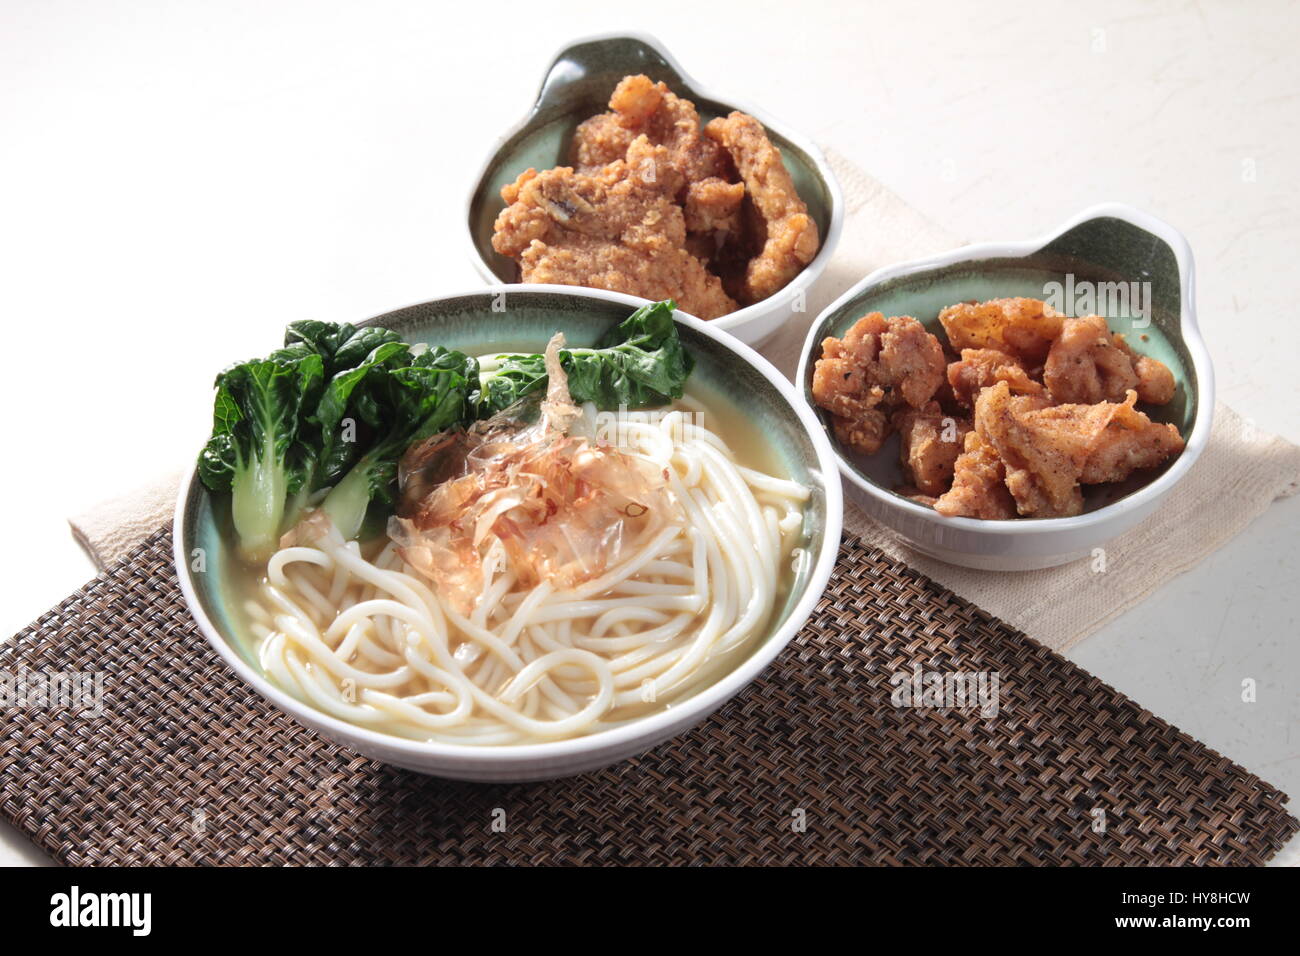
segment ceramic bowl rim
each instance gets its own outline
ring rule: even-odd
[[[808,370],[814,351],[820,348],[820,331],[827,318],[862,293],[889,280],[973,260],[1028,257],[1079,225],[1097,219],[1112,218],[1122,220],[1162,240],[1176,257],[1180,287],[1180,318],[1178,335],[1186,347],[1196,374],[1196,416],[1183,452],[1164,473],[1146,485],[1115,502],[1084,514],[1070,517],[998,520],[943,516],[928,507],[896,495],[860,474],[848,461],[836,442],[832,444],[842,477],[880,503],[928,523],[946,528],[997,535],[1050,535],[1094,527],[1147,506],[1167,493],[1193,466],[1209,440],[1213,418],[1214,384],[1212,363],[1197,322],[1194,295],[1194,257],[1186,238],[1176,229],[1156,217],[1126,204],[1110,201],[1088,207],[1042,235],[1027,240],[995,241],[961,246],[936,255],[902,262],[875,270],[836,299],[819,314],[808,331],[797,369],[797,387],[811,408],[813,404],[808,384]]]
[[[837,559],[842,529],[843,501],[833,448],[815,414],[792,384],[752,347],[692,316],[678,312],[676,320],[721,345],[739,361],[751,366],[773,385],[811,441],[816,454],[815,466],[825,490],[825,517],[821,545],[803,591],[787,617],[754,652],[715,682],[674,706],[613,729],[565,740],[491,747],[413,740],[359,727],[310,706],[277,687],[240,656],[203,609],[184,550],[189,501],[197,478],[197,465],[193,462],[181,481],[173,525],[173,557],[184,601],[207,641],[238,676],[274,706],[309,727],[318,728],[336,740],[361,741],[363,753],[386,752],[425,766],[436,764],[484,768],[517,762],[550,763],[654,741],[696,725],[756,678],[789,643],[806,622],[824,592]],[[602,290],[538,284],[505,284],[502,290],[556,296],[575,296],[637,308],[644,303],[637,297]],[[410,304],[406,309],[461,298],[493,296],[500,290],[477,289]]]
[[[714,326],[730,332],[742,327],[770,312],[774,307],[791,301],[799,290],[809,291],[825,270],[840,240],[844,223],[844,199],[838,180],[823,152],[811,140],[744,101],[716,95],[683,68],[679,62],[655,36],[641,31],[609,31],[582,36],[564,43],[550,58],[533,104],[523,116],[493,142],[476,171],[467,193],[462,216],[470,261],[481,277],[492,286],[521,283],[502,283],[478,248],[470,224],[474,200],[489,168],[505,144],[528,125],[536,111],[545,83],[557,61],[572,48],[597,42],[613,40],[634,40],[652,49],[667,62],[688,85],[712,99],[753,116],[764,126],[795,145],[808,156],[825,185],[830,201],[829,219],[816,256],[793,280],[768,298],[711,321]],[[566,288],[593,288],[584,286],[566,286]]]

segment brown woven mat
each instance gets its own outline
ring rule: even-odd
[[[0,712],[0,812],[57,859],[68,864],[295,863],[584,863],[1252,864],[1266,861],[1299,827],[1276,789],[1157,718],[1080,669],[880,553],[848,541],[830,586],[812,621],[762,678],[704,725],[634,761],[571,780],[528,785],[477,785],[426,778],[352,755],[272,709],[227,670],[192,624],[175,583],[169,533],[161,532],[0,649],[0,672],[101,671],[104,675],[102,714],[11,708]],[[895,707],[890,676],[919,664],[925,671],[997,672],[1000,679],[997,717],[974,710]]]

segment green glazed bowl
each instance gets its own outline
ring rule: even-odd
[[[1056,565],[1087,556],[1152,513],[1200,456],[1210,435],[1214,401],[1213,366],[1195,320],[1193,255],[1181,233],[1156,218],[1123,204],[1104,204],[1085,210],[1048,235],[1035,240],[971,245],[941,255],[877,270],[848,291],[817,317],[806,340],[796,378],[810,407],[812,374],[826,336],[841,337],[858,318],[871,312],[914,316],[944,340],[937,313],[950,304],[1010,296],[1057,299],[1066,314],[1101,313],[1113,331],[1125,333],[1135,350],[1163,361],[1174,373],[1178,391],[1168,406],[1142,408],[1154,419],[1176,425],[1187,444],[1183,453],[1163,466],[1122,483],[1086,488],[1084,513],[1076,517],[1001,520],[949,518],[892,491],[903,483],[896,435],[876,454],[868,457],[846,449],[831,435],[849,498],[921,552],[952,563],[988,570],[1026,570]],[[1119,308],[1090,307],[1084,296],[1088,290]],[[830,436],[827,413],[816,409]]]
[[[546,169],[567,163],[571,140],[578,124],[594,114],[607,111],[610,94],[624,75],[644,74],[695,103],[703,122],[741,109],[763,123],[819,229],[822,244],[816,257],[793,282],[768,299],[712,321],[712,325],[756,346],[772,336],[803,302],[803,296],[824,270],[838,243],[843,223],[843,201],[836,178],[818,147],[760,110],[710,93],[689,76],[655,38],[644,35],[609,34],[578,39],[555,55],[529,113],[494,144],[470,192],[466,213],[471,260],[488,283],[512,283],[518,280],[518,264],[492,249],[493,224],[504,206],[499,190],[529,168]]]
[[[563,741],[500,747],[480,747],[414,741],[383,734],[338,720],[278,689],[265,678],[252,653],[253,641],[235,582],[228,501],[212,497],[193,471],[182,483],[174,527],[175,561],[182,592],[201,630],[226,663],[270,703],[336,742],[371,757],[424,773],[466,780],[517,781],[559,777],[597,769],[639,753],[699,723],[751,681],[797,633],[822,594],[834,564],[841,535],[842,503],[834,453],[816,418],[792,386],[774,367],[750,348],[699,319],[677,315],[681,339],[696,359],[690,389],[725,410],[744,395],[743,415],[767,439],[764,451],[773,465],[813,489],[804,519],[804,553],[785,604],[776,609],[767,633],[751,653],[721,679],[659,713],[607,731]],[[478,354],[511,350],[540,351],[556,331],[563,331],[570,345],[585,347],[644,303],[633,297],[602,291],[542,285],[515,285],[430,301],[379,316],[367,322],[400,331],[408,341],[442,345]]]

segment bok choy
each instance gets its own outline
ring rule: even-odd
[[[265,358],[233,365],[218,376],[212,434],[199,459],[199,477],[212,492],[230,492],[231,512],[241,554],[249,561],[264,561],[307,510],[315,504],[348,539],[357,536],[371,502],[392,504],[398,462],[409,445],[444,431],[468,427],[547,387],[543,355],[507,354],[480,363],[463,353],[440,347],[410,346],[393,330],[310,321],[293,323],[287,328],[283,347]],[[680,396],[694,362],[678,340],[671,301],[640,308],[599,340],[594,348],[563,349],[561,357],[575,402],[593,401],[601,410],[658,405]]]
[[[670,300],[643,306],[603,336],[593,348],[561,349],[561,364],[568,376],[569,393],[575,402],[594,402],[600,410],[616,410],[621,406],[636,408],[661,405],[681,396],[694,361],[681,345],[673,318],[675,304]],[[479,416],[486,419],[535,392],[545,389],[548,383],[542,354],[502,354],[483,362]]]

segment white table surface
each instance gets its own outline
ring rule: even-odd
[[[3,501],[8,547],[0,551],[0,633],[12,633],[92,576],[64,517],[183,464],[206,435],[212,375],[231,358],[266,352],[288,320],[362,318],[402,305],[481,286],[462,251],[462,198],[488,144],[525,111],[552,52],[574,36],[625,28],[654,32],[704,84],[757,104],[852,158],[925,213],[961,236],[998,239],[1036,235],[1086,205],[1113,198],[1153,211],[1187,233],[1198,258],[1200,316],[1217,369],[1221,398],[1262,427],[1300,442],[1300,326],[1292,307],[1300,245],[1300,11],[1291,3],[887,3],[601,4],[567,0],[550,15],[508,14],[505,3],[173,2],[6,0],[0,6],[0,312],[5,324]],[[1296,584],[1300,582],[1300,499],[1280,503],[1221,551],[1074,649],[1069,656],[1143,705],[1292,794],[1300,794]],[[45,860],[20,834],[0,831],[0,863]],[[1259,680],[1258,702],[1240,702],[1243,678]]]

